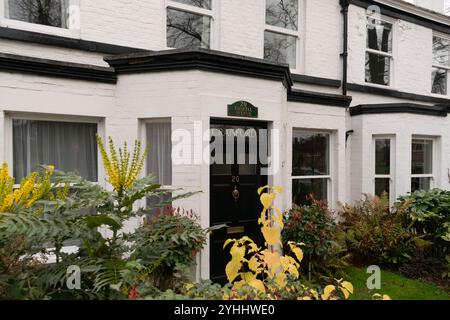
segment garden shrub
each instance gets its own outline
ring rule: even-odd
[[[281,188],[277,187],[272,188],[264,187],[258,190],[261,202],[264,208],[258,221],[265,241],[264,247],[258,247],[252,239],[245,237],[238,239],[230,239],[225,242],[224,249],[230,246],[231,261],[226,265],[225,271],[229,282],[224,288],[206,281],[199,284],[188,284],[184,285],[178,298],[183,297],[195,299],[199,299],[252,300],[256,299],[279,300],[324,300],[347,299],[353,292],[352,284],[342,279],[333,281],[323,288],[317,287],[313,288],[305,285],[300,278],[300,264],[303,259],[303,251],[304,243],[288,242],[286,252],[282,253],[281,231],[285,228],[281,211],[272,205]],[[176,298],[171,291],[167,297]],[[267,193],[262,192],[267,189]]]
[[[410,195],[399,198],[399,203],[408,203],[407,217],[412,226],[414,232],[425,237],[425,238],[433,243],[431,255],[444,262],[446,255],[450,253],[450,191],[435,189],[428,191],[417,191]]]
[[[0,176],[0,205],[3,211],[0,216],[0,297],[7,299],[125,299],[139,295],[136,288],[144,287],[159,293],[163,288],[158,288],[151,275],[162,265],[173,265],[174,258],[167,255],[167,248],[160,248],[155,243],[152,257],[145,254],[146,241],[136,241],[136,235],[132,232],[124,232],[124,225],[131,219],[137,219],[152,211],[152,208],[137,208],[136,202],[147,197],[159,197],[173,190],[161,191],[159,184],[154,184],[152,175],[138,179],[147,152],[142,153],[140,143],[136,141],[133,154],[128,151],[126,146],[117,152],[111,138],[108,153],[100,138],[98,141],[108,181],[114,189],[110,191],[97,184],[91,183],[76,175],[54,171],[53,167],[44,167],[42,172],[35,172],[22,182],[20,189],[12,191],[13,179],[7,170],[7,165],[3,164]],[[194,249],[198,250],[202,243],[205,232],[191,219],[176,217],[186,226],[185,233],[181,233],[184,243],[179,243],[177,261],[189,263]],[[81,289],[69,289],[66,285],[68,266],[79,266],[81,273]],[[62,250],[67,241],[78,241],[78,251],[67,253]],[[194,232],[199,241],[188,243],[183,239],[189,232]],[[137,229],[138,234],[151,236],[148,226],[141,226]],[[173,198],[174,200],[189,196],[193,193],[186,193]],[[53,263],[46,263],[49,257],[57,257]],[[189,255],[183,259],[182,254]]]
[[[345,250],[337,241],[336,236],[336,224],[333,216],[325,202],[312,199],[312,205],[306,206],[295,206],[285,213],[284,218],[285,227],[282,234],[283,242],[285,246],[291,241],[305,244],[302,248],[305,256],[301,264],[303,269],[308,271],[308,278],[317,280],[333,278],[338,275],[343,275],[343,271],[347,266]]]
[[[199,216],[191,211],[186,212],[179,208],[176,209],[171,206],[166,206],[157,214],[148,218],[142,227],[138,228],[134,234],[130,235],[130,239],[134,244],[135,250],[132,254],[133,259],[139,259],[146,263],[150,263],[156,257],[160,258],[160,263],[155,269],[151,276],[154,280],[154,285],[158,287],[162,290],[174,288],[175,282],[181,280],[176,277],[179,271],[183,271],[184,275],[188,276],[188,270],[195,262],[195,258],[197,254],[203,247],[206,243],[207,234],[212,229],[202,229],[199,223]]]
[[[339,213],[343,220],[340,224],[343,240],[352,256],[353,261],[357,264],[383,264],[392,266],[396,266],[410,260],[412,255],[418,247],[423,247],[429,244],[422,237],[415,235],[405,226],[406,212],[409,206],[409,202],[399,204],[393,208],[390,208],[388,199],[386,193],[382,198],[365,195],[363,200],[354,206],[350,205],[343,206]]]

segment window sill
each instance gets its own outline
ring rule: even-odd
[[[0,27],[6,28],[10,28],[33,32],[44,33],[50,35],[60,36],[70,38],[76,39],[80,39],[81,35],[80,30],[70,29],[61,28],[43,25],[31,23],[15,20],[4,18],[0,18]]]

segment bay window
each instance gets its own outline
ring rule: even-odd
[[[412,141],[412,157],[411,170],[412,174],[411,183],[411,192],[414,192],[418,190],[430,190],[432,187],[434,175],[433,174],[433,139],[428,139],[414,138]]]
[[[20,183],[21,179],[25,177],[35,170],[37,165],[54,165],[56,169],[67,172],[74,172],[88,180],[94,182],[98,182],[98,164],[97,160],[98,156],[96,139],[97,127],[96,123],[44,121],[28,119],[12,119],[13,135],[13,167],[16,183]]]
[[[212,9],[213,1],[211,0],[168,0],[167,3],[166,33],[167,47],[172,48],[205,48],[209,49],[211,46],[211,28],[213,13]]]
[[[378,85],[391,86],[391,74],[393,59],[393,24],[389,22],[368,17],[366,28],[366,45],[365,68],[365,82]]]
[[[433,36],[433,49],[432,74],[432,93],[436,94],[447,95],[448,89],[448,75],[450,68],[450,40],[441,37]]]
[[[317,200],[328,200],[329,196],[329,187],[331,179],[330,166],[330,133],[317,132],[294,129],[293,133],[292,184],[293,203],[300,205],[309,204],[311,201],[310,196]]]
[[[392,185],[393,185],[394,160],[393,158],[394,152],[393,139],[388,137],[374,137],[375,157],[375,177],[374,188],[376,196],[381,197],[385,192],[388,196],[388,199],[392,200],[391,196],[393,195]]]
[[[170,119],[152,119],[145,122],[145,129],[146,139],[149,150],[146,161],[146,171],[147,175],[153,175],[155,179],[154,183],[160,184],[163,189],[172,186],[172,143],[171,139],[172,135]],[[159,210],[158,207],[162,206],[171,205],[172,194],[168,192],[159,196],[155,196],[147,198],[147,206],[154,208],[153,213],[155,213]]]
[[[289,65],[291,69],[297,69],[297,44],[299,37],[299,30],[298,26],[299,18],[299,5],[298,0],[266,0],[266,23],[264,35],[264,59],[270,61]]]

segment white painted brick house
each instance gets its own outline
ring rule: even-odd
[[[227,222],[232,228],[212,239],[199,257],[198,277],[220,279],[223,260],[217,253],[224,237],[253,232],[257,213],[256,187],[261,184],[281,185],[285,190],[277,205],[285,210],[294,202],[302,204],[309,193],[328,201],[331,206],[360,199],[362,194],[388,192],[392,202],[399,196],[418,189],[441,188],[450,189],[450,97],[449,86],[450,56],[450,18],[443,14],[444,0],[176,0],[53,0],[44,11],[40,0],[0,0],[0,158],[11,163],[16,177],[23,177],[38,163],[52,163],[64,170],[76,170],[87,178],[104,184],[105,178],[94,141],[95,133],[132,144],[135,139],[147,141],[151,148],[146,171],[155,173],[161,184],[203,193],[173,204],[198,211],[203,226]],[[212,165],[201,160],[204,150],[209,151],[210,139],[203,132],[210,128],[268,130],[268,150],[272,160],[277,159],[273,173],[261,174],[262,163]],[[192,153],[170,154],[175,145]],[[188,133],[192,140],[181,140],[180,132]],[[227,107],[238,101],[235,111]]]

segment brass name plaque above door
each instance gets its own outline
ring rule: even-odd
[[[238,101],[234,103],[229,105],[228,106],[228,116],[240,117],[251,118],[258,118],[258,108],[254,106],[250,103],[246,101]]]

